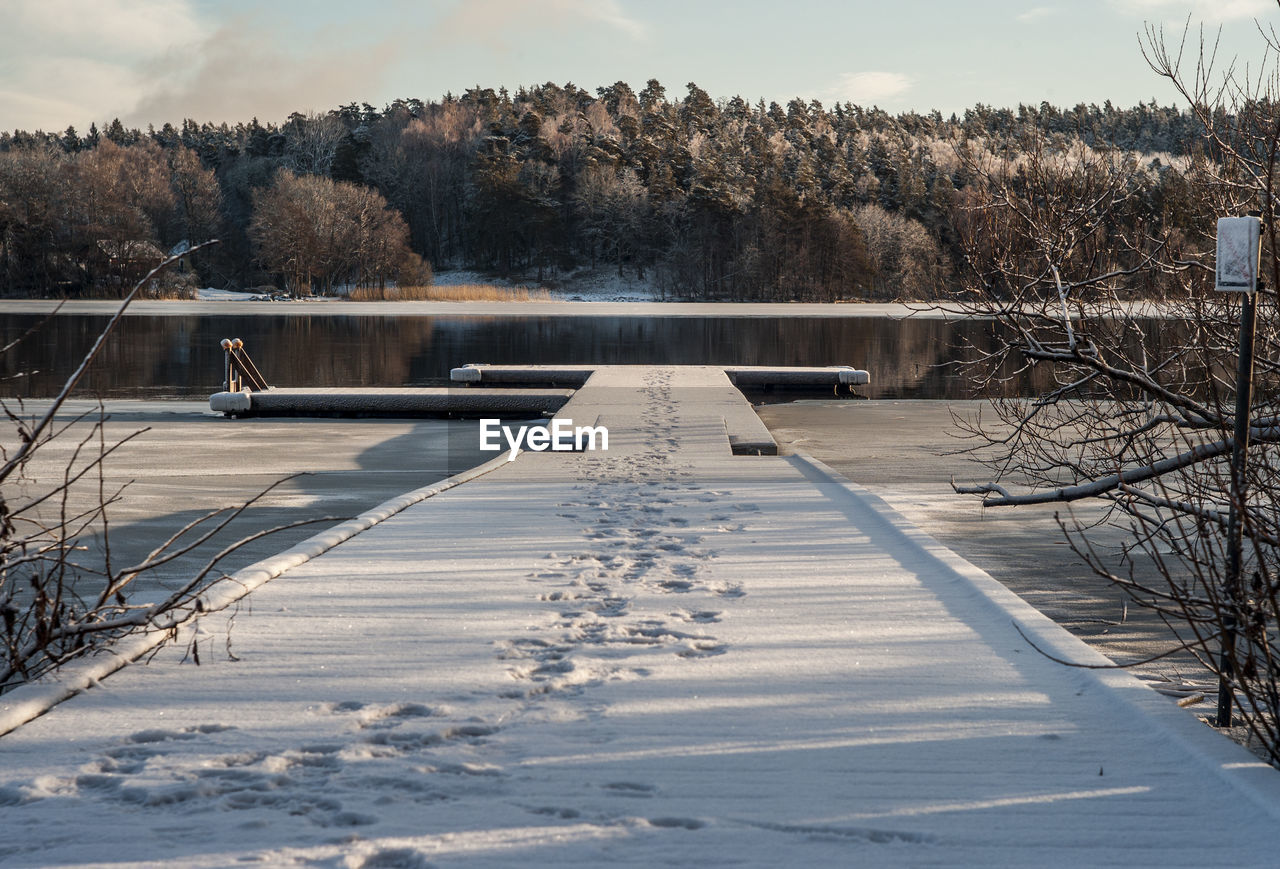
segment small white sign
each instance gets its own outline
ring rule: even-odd
[[[1219,218],[1217,224],[1216,269],[1215,289],[1220,291],[1251,293],[1255,291],[1260,260],[1260,219],[1255,216]]]

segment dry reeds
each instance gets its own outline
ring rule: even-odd
[[[444,286],[412,286],[377,288],[373,287],[352,288],[348,298],[354,301],[439,301],[462,302],[478,301],[495,302],[525,302],[550,301],[550,296],[546,290],[521,287],[505,287],[483,284],[463,284]]]

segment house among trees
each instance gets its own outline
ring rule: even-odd
[[[192,246],[186,238],[171,247],[166,255],[168,258],[179,257],[170,267],[175,274],[185,274],[193,272],[192,257],[189,252]]]
[[[99,240],[90,251],[86,268],[93,283],[103,284],[112,289],[129,288],[167,258],[165,252],[153,242],[145,240]]]

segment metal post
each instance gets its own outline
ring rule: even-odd
[[[232,392],[233,373],[231,351],[231,343],[230,339],[223,338],[219,345],[224,349],[224,392]]]
[[[1222,590],[1225,613],[1219,665],[1220,674],[1216,723],[1218,727],[1231,727],[1234,701],[1233,676],[1243,548],[1243,514],[1247,497],[1245,477],[1250,430],[1251,391],[1254,354],[1253,348],[1256,322],[1256,292],[1245,292],[1242,296],[1233,445],[1231,464],[1231,486],[1227,538],[1228,551],[1227,570]]]

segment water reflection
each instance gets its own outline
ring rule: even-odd
[[[241,337],[270,383],[285,386],[415,386],[447,384],[449,369],[467,362],[534,363],[853,365],[870,370],[873,384],[858,391],[871,398],[964,399],[981,395],[954,362],[966,356],[960,345],[993,346],[992,323],[985,321],[946,322],[932,319],[849,318],[523,317],[256,316],[127,317],[78,390],[81,396],[121,397],[203,397],[219,387],[222,362],[221,337]],[[59,315],[0,360],[0,394],[27,397],[54,395],[106,322],[106,317]],[[6,345],[41,320],[38,316],[2,315],[0,333]],[[1017,376],[1000,388],[1004,394],[1021,394],[1040,386],[1030,373]]]

